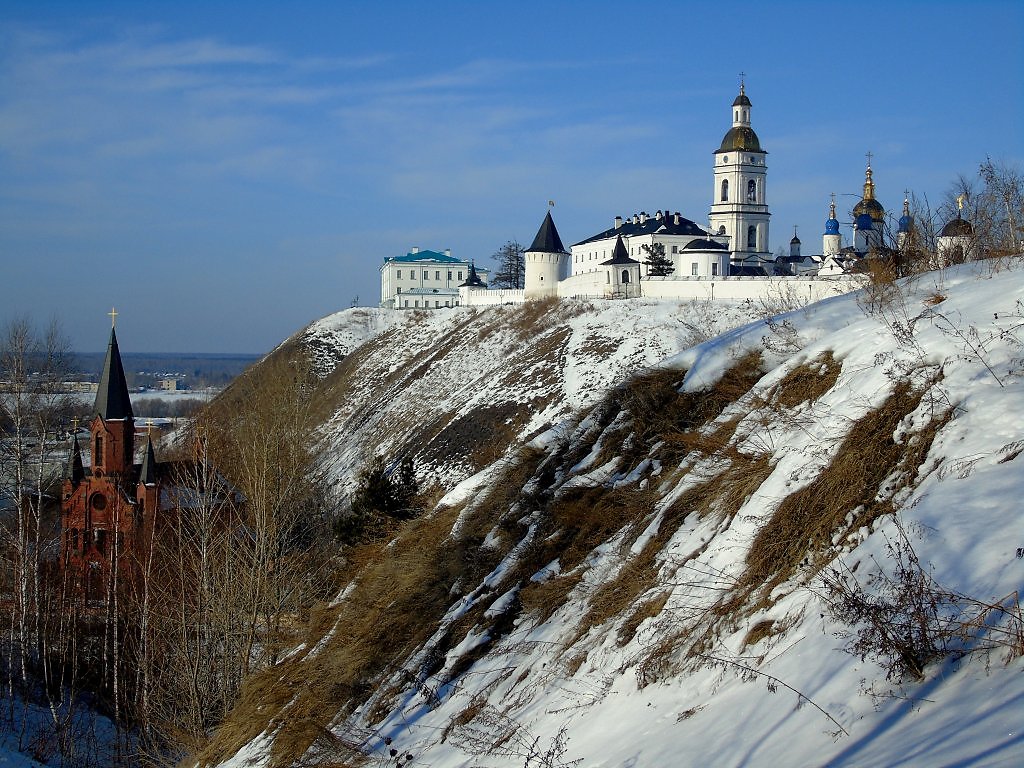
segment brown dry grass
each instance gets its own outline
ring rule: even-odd
[[[842,363],[834,358],[831,351],[826,351],[814,359],[793,368],[786,375],[774,388],[768,399],[779,406],[791,409],[804,402],[814,402],[834,387],[842,368]]]
[[[950,417],[950,413],[940,414],[921,432],[897,444],[892,437],[901,420],[918,406],[922,393],[901,382],[881,406],[865,415],[853,426],[828,467],[808,486],[787,496],[758,533],[746,557],[746,569],[740,581],[740,595],[759,590],[765,595],[806,563],[815,572],[832,557],[832,539],[838,533],[842,538],[891,511],[890,497],[895,489],[881,489],[882,482],[895,472],[902,472],[904,486],[911,483],[938,430]],[[846,521],[852,511],[854,519]]]

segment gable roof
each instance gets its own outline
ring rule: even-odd
[[[531,252],[556,253],[567,253],[560,238],[551,216],[549,209],[531,245],[527,250]]]
[[[123,367],[119,351],[115,332],[112,328],[93,411],[106,421],[134,418]]]
[[[675,214],[666,214],[659,218],[655,216],[648,216],[644,220],[633,223],[632,218],[625,220],[620,226],[607,229],[593,236],[574,244],[574,246],[612,238],[617,235],[627,237],[650,234],[689,235],[707,237],[710,233],[689,219],[679,216],[679,223],[675,224]]]

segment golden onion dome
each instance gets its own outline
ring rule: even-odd
[[[883,221],[885,212],[883,206],[876,200],[872,198],[868,199],[863,199],[853,208],[853,215],[855,219],[858,215],[866,214],[870,215],[873,221],[878,222]]]
[[[746,151],[763,152],[760,145],[759,139],[753,129],[747,126],[734,126],[725,134],[720,147],[715,154],[719,153],[733,151]]]

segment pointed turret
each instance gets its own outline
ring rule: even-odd
[[[621,236],[622,235],[618,235],[611,259],[601,262],[601,266],[612,265],[620,265],[639,264],[639,262],[629,256]]]
[[[100,416],[104,421],[132,419],[133,415],[127,384],[117,342],[115,331],[112,327],[105,360],[94,407],[94,413]]]
[[[467,279],[464,283],[460,284],[459,288],[464,287],[482,288],[486,289],[486,285],[479,276],[475,268],[475,262],[471,262],[471,263]]]
[[[558,296],[558,283],[568,275],[569,255],[562,242],[551,216],[550,207],[530,247],[524,252],[525,262],[524,299],[529,300]],[[549,206],[554,204],[549,201]]]
[[[139,484],[152,485],[156,484],[156,461],[151,434],[147,438],[147,444],[140,469]]]
[[[829,213],[829,218],[826,220],[823,238],[822,252],[824,256],[837,255],[841,249],[840,223],[836,217],[835,200],[835,194],[832,192]]]
[[[64,479],[69,481],[75,486],[84,479],[85,473],[80,446],[76,435],[74,435],[71,451],[66,469]]]
[[[527,250],[533,252],[562,254],[567,253],[560,238],[552,218],[548,210],[540,228],[531,245]]]

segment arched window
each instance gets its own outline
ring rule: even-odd
[[[752,179],[747,182],[747,201],[752,203],[756,201],[756,181]]]
[[[720,225],[718,232],[719,235],[725,235],[726,233],[726,229],[724,225]]]
[[[727,179],[724,179],[721,184],[721,201],[728,201],[728,191],[729,183]]]
[[[94,455],[91,462],[95,465],[103,465],[103,435],[97,434],[95,438],[95,444]]]
[[[628,270],[624,270],[622,271],[621,282],[624,283],[629,283],[629,272]]]
[[[748,226],[747,233],[747,248],[750,250],[756,250],[756,227],[752,225]]]
[[[611,275],[610,271],[606,273],[606,283],[610,285],[611,279]]]

